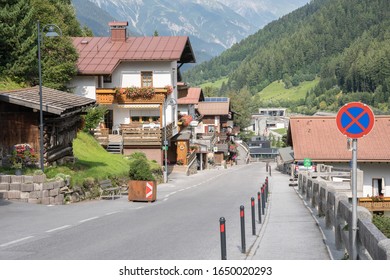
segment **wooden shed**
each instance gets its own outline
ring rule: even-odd
[[[67,156],[73,156],[73,152],[72,143],[82,125],[82,120],[81,115],[87,107],[93,106],[96,101],[92,99],[78,96],[73,94],[44,87],[42,87],[42,92],[44,143],[44,161],[46,166]],[[4,157],[9,153],[14,145],[25,143],[30,144],[37,152],[39,157],[40,146],[39,145],[40,103],[39,86],[0,92],[0,151]]]

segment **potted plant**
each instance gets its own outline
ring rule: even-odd
[[[149,164],[145,156],[141,156],[136,158],[130,163],[129,176],[130,180],[128,184],[128,201],[145,201],[152,202],[156,200],[157,190],[157,183],[153,175]]]

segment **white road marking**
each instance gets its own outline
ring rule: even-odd
[[[33,236],[29,236],[19,239],[6,243],[0,245],[0,247],[4,247],[10,245],[20,242],[21,242],[28,239],[35,237]]]
[[[119,211],[113,211],[115,212],[110,212],[105,214],[105,216],[107,216],[115,214],[121,212]]]
[[[79,221],[79,223],[82,223],[96,219],[100,218],[98,217],[100,216],[96,216],[94,217],[93,217]]]
[[[65,225],[60,227],[52,229],[46,231],[46,233],[48,233],[63,229],[70,227],[72,225]]]

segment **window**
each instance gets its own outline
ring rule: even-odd
[[[141,72],[141,87],[152,87],[153,85],[153,73],[151,72]]]
[[[213,133],[215,131],[215,127],[213,126],[208,126],[208,133]]]

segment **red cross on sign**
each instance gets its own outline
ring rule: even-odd
[[[146,184],[145,195],[146,199],[151,199],[153,196],[153,182],[146,182]]]
[[[346,136],[355,139],[360,138],[368,134],[372,129],[374,125],[375,119],[374,115],[370,107],[362,103],[358,102],[352,102],[343,106],[339,111],[336,117],[337,126],[341,133]]]

